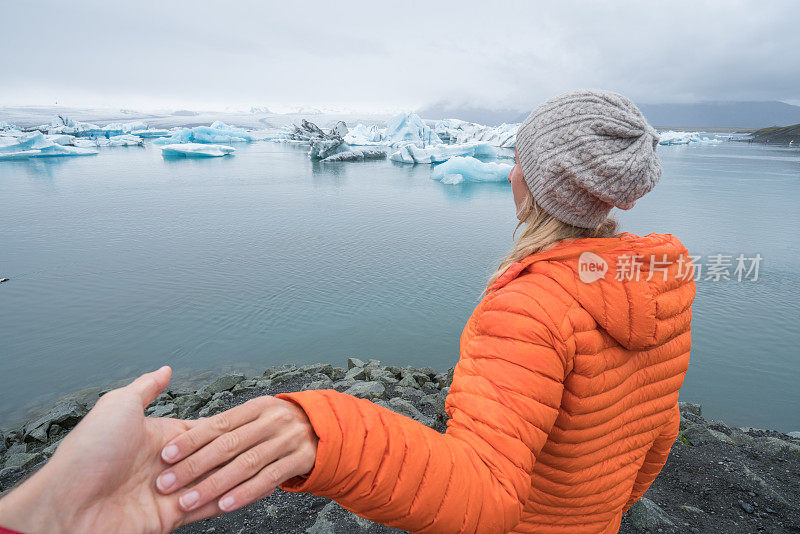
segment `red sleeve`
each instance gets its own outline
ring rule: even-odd
[[[0,534],[23,534],[23,533],[0,526]]]

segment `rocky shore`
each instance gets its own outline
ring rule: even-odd
[[[624,517],[620,533],[647,532],[681,533],[800,532],[800,436],[749,428],[731,428],[719,422],[704,420],[699,404],[681,403],[681,432],[664,469],[647,494]],[[333,389],[366,398],[444,433],[446,426],[445,402],[454,370],[437,371],[429,367],[418,368],[383,365],[378,361],[348,358],[346,368],[325,364],[298,366],[291,364],[273,367],[256,378],[239,373],[225,374],[197,389],[183,388],[168,389],[145,412],[152,416],[193,418],[212,415],[257,396],[309,389]],[[179,533],[383,533],[400,531],[367,521],[338,506],[334,501],[306,494],[289,494],[278,489],[268,498],[230,514],[183,527]],[[93,403],[71,399],[62,401],[44,415],[20,427],[0,432],[0,496],[41,466],[53,454],[61,439],[87,412]]]

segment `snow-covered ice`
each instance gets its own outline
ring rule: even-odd
[[[172,144],[161,147],[163,156],[202,157],[219,157],[231,154],[236,150],[233,147],[219,144],[197,143],[186,142],[188,143],[182,143]]]
[[[415,145],[405,145],[399,150],[393,153],[390,157],[392,161],[415,164],[430,164],[443,162],[455,156],[471,156],[492,159],[497,157],[497,152],[494,147],[486,144],[469,143],[471,144],[453,145],[440,144],[432,147],[424,148],[420,148]]]
[[[181,128],[173,132],[170,137],[157,139],[153,142],[159,144],[196,143],[224,143],[249,142],[253,140],[252,135],[247,131],[243,129],[230,126],[220,121],[216,121],[209,126],[200,126],[189,128]]]
[[[434,128],[435,133],[445,142],[461,144],[472,142],[481,142],[497,147],[514,148],[519,124],[508,124],[504,123],[496,127],[487,126],[456,119],[446,119],[437,122]]]
[[[348,130],[348,133],[344,136],[344,140],[350,145],[363,146],[377,145],[382,144],[384,135],[385,129],[379,129],[376,125],[368,126],[360,123]]]
[[[387,122],[384,138],[386,144],[397,146],[412,144],[422,147],[441,144],[442,142],[430,127],[415,113],[401,113],[389,119]]]
[[[107,147],[130,146],[143,146],[144,142],[142,138],[131,134],[121,134],[123,135],[112,136],[108,138],[101,137],[95,138],[81,138],[73,139],[72,145],[82,147]]]
[[[95,155],[99,152],[95,149],[84,148],[69,146],[63,146],[54,142],[41,133],[32,133],[15,138],[5,137],[0,140],[0,160],[15,160],[48,157],[77,156]]]
[[[663,132],[659,132],[659,145],[666,146],[683,145],[687,145],[691,143],[714,144],[719,144],[724,142],[716,138],[710,138],[706,136],[701,136],[699,132],[667,131]]]
[[[492,162],[486,164],[475,158],[469,156],[465,157],[454,157],[441,164],[434,167],[431,174],[431,178],[440,181],[445,184],[459,184],[465,182],[501,182],[507,180],[508,175],[512,169],[512,165]]]
[[[364,148],[362,149],[352,149],[345,151],[336,153],[321,160],[321,161],[326,162],[360,161],[362,160],[377,159],[382,159],[386,157],[386,153],[384,150],[376,148]]]

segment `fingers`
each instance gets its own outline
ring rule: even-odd
[[[219,509],[225,512],[231,512],[270,495],[278,485],[291,478],[306,472],[302,466],[302,457],[298,454],[290,454],[275,461],[260,471],[253,477],[228,492],[221,498],[217,502]]]
[[[185,510],[189,511],[214,501],[225,492],[235,487],[239,484],[251,478],[277,459],[286,454],[286,439],[281,443],[271,440],[260,444],[246,451],[238,456],[228,464],[219,469],[217,473],[209,477],[182,494],[178,500],[181,507]]]
[[[224,463],[270,437],[270,421],[266,419],[258,419],[218,437],[198,451],[161,473],[157,479],[156,484],[161,493],[167,494],[177,490],[214,468]],[[252,476],[253,472],[246,476]]]
[[[171,368],[168,366],[164,366],[156,371],[144,374],[139,377],[130,384],[121,389],[131,392],[139,398],[143,408],[148,406],[168,385],[171,375]]]
[[[248,402],[204,420],[202,424],[198,424],[193,428],[170,441],[162,450],[161,457],[166,462],[172,464],[187,457],[216,438],[237,428],[253,421],[262,413],[263,407],[249,400]]]

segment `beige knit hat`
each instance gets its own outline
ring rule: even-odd
[[[620,94],[598,90],[578,90],[549,99],[533,111],[521,125],[517,134],[516,147],[524,178],[536,202],[555,218],[572,225],[587,228],[595,228],[606,218],[613,206],[626,210],[633,207],[636,200],[651,190],[658,182],[662,172],[660,159],[656,153],[659,137],[633,102]]]

